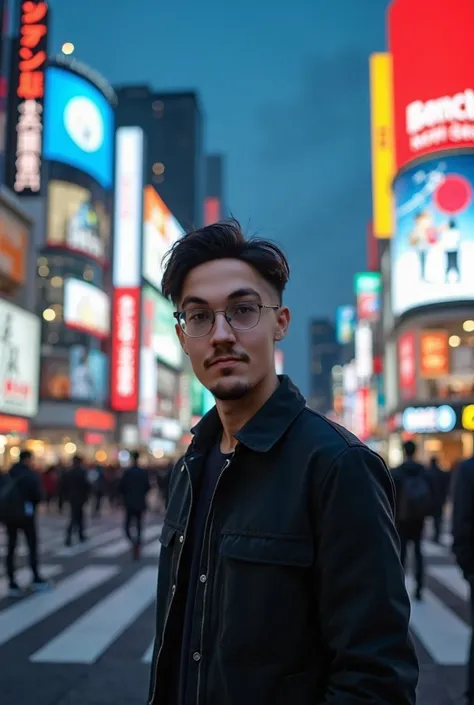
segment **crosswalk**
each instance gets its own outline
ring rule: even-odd
[[[7,600],[7,581],[0,575],[0,653],[16,640],[26,637],[28,644],[31,636],[32,649],[28,656],[30,662],[40,664],[94,664],[127,638],[127,630],[131,629],[139,643],[133,652],[139,663],[150,664],[153,652],[154,608],[161,525],[155,524],[144,528],[143,562],[133,566],[130,561],[119,562],[130,550],[130,545],[123,537],[123,527],[100,526],[90,531],[88,542],[68,548],[56,543],[57,536],[53,533],[44,537],[49,553],[42,566],[44,577],[55,580],[55,589],[49,593],[29,595],[16,602]],[[420,642],[435,664],[448,666],[465,664],[471,629],[463,617],[468,596],[468,587],[457,567],[452,562],[448,545],[436,545],[426,541],[424,547],[427,563],[427,585],[422,602],[412,601],[411,627],[416,641]],[[29,570],[25,567],[18,570],[18,582],[25,585],[29,579]],[[413,594],[413,578],[407,576],[408,594]]]

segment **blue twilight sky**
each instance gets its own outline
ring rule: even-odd
[[[283,244],[293,270],[286,300],[293,312],[292,328],[285,345],[286,369],[307,394],[309,373],[308,322],[311,316],[333,315],[337,305],[352,303],[353,272],[365,268],[365,225],[370,216],[370,159],[368,55],[385,48],[385,11],[389,0],[238,0],[83,0],[79,2],[52,0],[52,51],[58,51],[65,40],[76,44],[75,56],[99,70],[111,83],[145,82],[157,89],[198,89],[206,119],[205,149],[227,155],[227,200],[231,210],[248,228]]]

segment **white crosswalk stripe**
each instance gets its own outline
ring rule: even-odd
[[[464,622],[435,595],[429,590],[425,589],[422,602],[412,601],[411,626],[415,634],[437,664],[448,666],[463,665],[466,659],[470,637],[470,629]],[[411,595],[415,585],[412,577],[407,577],[407,589]]]
[[[142,556],[146,558],[158,558],[160,554],[161,550],[161,544],[159,539],[157,539],[144,548],[142,552]]]
[[[59,557],[65,557],[76,556],[86,552],[93,548],[109,543],[109,542],[122,537],[123,533],[121,526],[107,531],[84,542],[70,547],[65,547],[56,554]]]
[[[12,606],[7,608],[0,613],[0,646],[57,611],[69,603],[85,594],[119,572],[119,568],[115,566],[91,566],[83,569],[60,582],[53,591],[46,593],[33,595]]]
[[[31,583],[32,578],[31,571],[28,567],[24,567],[16,571],[15,578],[19,586],[23,587],[28,584],[28,579]],[[61,573],[63,569],[60,565],[47,565],[42,566],[41,575],[46,579],[54,578]],[[6,577],[0,577],[0,599],[4,598],[7,594],[8,590],[8,581]]]
[[[131,579],[87,612],[72,625],[32,656],[31,660],[35,662],[48,663],[74,663],[89,664],[94,663],[106,649],[154,600],[156,584],[156,571],[152,568],[143,568]]]
[[[460,569],[456,566],[452,565],[441,565],[439,566],[429,566],[427,572],[455,595],[465,602],[469,599],[469,584],[462,576]]]
[[[93,552],[94,556],[102,558],[107,557],[116,557],[130,550],[131,546],[129,541],[126,539],[122,539],[108,546],[103,547],[98,549]],[[161,526],[151,526],[144,529],[142,536],[145,541],[153,539],[161,533]]]

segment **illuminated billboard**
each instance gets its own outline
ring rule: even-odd
[[[143,287],[143,310],[142,317],[144,329],[149,326],[151,330],[151,347],[156,357],[163,362],[175,368],[180,368],[182,361],[182,349],[177,335],[175,329],[176,322],[173,315],[174,308],[170,302],[149,286]]]
[[[381,274],[378,272],[363,272],[355,274],[355,291],[357,303],[357,319],[360,321],[377,321],[380,315],[381,301]]]
[[[42,139],[43,129],[43,105],[45,93],[45,75],[48,47],[48,3],[29,0],[21,4],[19,38],[13,45],[11,87],[14,92],[10,99],[9,132],[9,151],[8,182],[16,193],[30,196],[39,194],[41,189]]]
[[[372,178],[373,230],[374,237],[382,239],[392,237],[393,231],[393,205],[392,182],[394,174],[393,102],[392,89],[392,63],[391,56],[387,53],[375,53],[370,58],[371,132]]]
[[[474,148],[474,66],[472,60],[472,37],[474,29],[474,3],[470,0],[458,0],[454,3],[428,0],[394,0],[389,9],[388,20],[389,50],[392,54],[396,160],[397,170],[414,160],[432,153],[461,148]]]
[[[139,287],[141,278],[141,268],[140,255],[142,235],[142,206],[144,133],[140,127],[122,127],[117,130],[116,143],[115,221],[114,228],[114,248],[113,283],[115,287]]]
[[[64,288],[64,321],[67,326],[103,339],[108,336],[110,329],[110,303],[107,294],[96,286],[81,280],[70,277],[65,279]]]
[[[144,190],[144,210],[143,259],[142,270],[144,278],[155,287],[161,291],[161,282],[163,274],[162,260],[175,241],[185,233],[163,201],[152,186],[146,186]]]
[[[126,288],[122,287],[114,289],[113,322],[112,349],[111,358],[111,407],[117,411],[134,411],[138,408],[139,394],[139,361],[140,307],[140,289],[136,287]]]
[[[113,181],[114,117],[112,107],[101,91],[86,79],[64,68],[52,66],[46,70],[45,115],[43,155],[44,159],[62,163],[76,168],[92,177],[105,189],[111,189]]]
[[[48,183],[48,203],[46,240],[48,246],[65,248],[104,263],[107,257],[110,235],[110,217],[107,203],[101,198],[90,190],[64,181],[53,180]]]
[[[353,341],[356,321],[356,311],[355,307],[346,305],[347,306],[338,306],[336,313],[336,338],[338,343],[345,346]]]
[[[470,155],[456,155],[428,162],[403,172],[395,181],[394,188],[396,211],[395,235],[392,242],[391,263],[392,304],[394,315],[398,316],[412,309],[447,302],[473,301],[474,297],[474,207],[473,196],[474,174],[474,157]]]

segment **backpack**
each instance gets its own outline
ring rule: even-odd
[[[429,515],[432,509],[432,496],[431,487],[424,473],[421,472],[416,474],[405,475],[401,482],[401,492],[399,508],[399,520],[405,522],[422,520]]]
[[[9,473],[0,474],[0,522],[7,523],[12,523],[21,522],[25,516],[24,501],[18,485],[18,480],[13,479]]]

